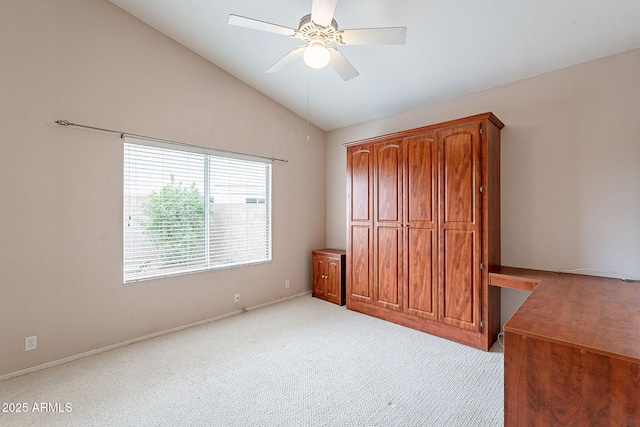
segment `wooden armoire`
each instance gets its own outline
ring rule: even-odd
[[[500,263],[500,130],[504,125],[492,112],[346,144],[347,149],[347,308],[488,351],[495,341],[500,330],[500,288],[489,286],[489,268]]]

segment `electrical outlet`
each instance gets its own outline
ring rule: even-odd
[[[234,301],[235,303],[239,303],[240,301],[240,293],[236,293],[234,297]]]
[[[29,351],[37,349],[37,336],[30,336],[25,338],[25,351]]]
[[[290,288],[290,281],[288,278],[285,282],[285,288]]]

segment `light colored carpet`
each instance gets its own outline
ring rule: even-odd
[[[348,310],[306,295],[227,318],[0,382],[0,402],[27,403],[28,413],[0,413],[0,425],[15,426],[43,425],[86,426],[491,426],[503,425],[503,356],[500,351],[484,352]],[[45,402],[54,412],[33,412],[33,405]],[[67,402],[72,411],[64,412]]]

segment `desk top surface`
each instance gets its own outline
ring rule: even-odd
[[[506,267],[503,274],[507,274],[539,280],[539,283],[522,305],[505,325],[505,331],[550,341],[630,361],[636,363],[640,363],[640,282],[628,282],[618,279]]]

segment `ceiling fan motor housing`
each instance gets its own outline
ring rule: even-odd
[[[311,20],[311,13],[301,18],[298,30],[298,37],[305,42],[310,44],[321,42],[325,44],[337,41],[338,31],[338,25],[334,18],[329,26],[324,27],[317,24]]]

